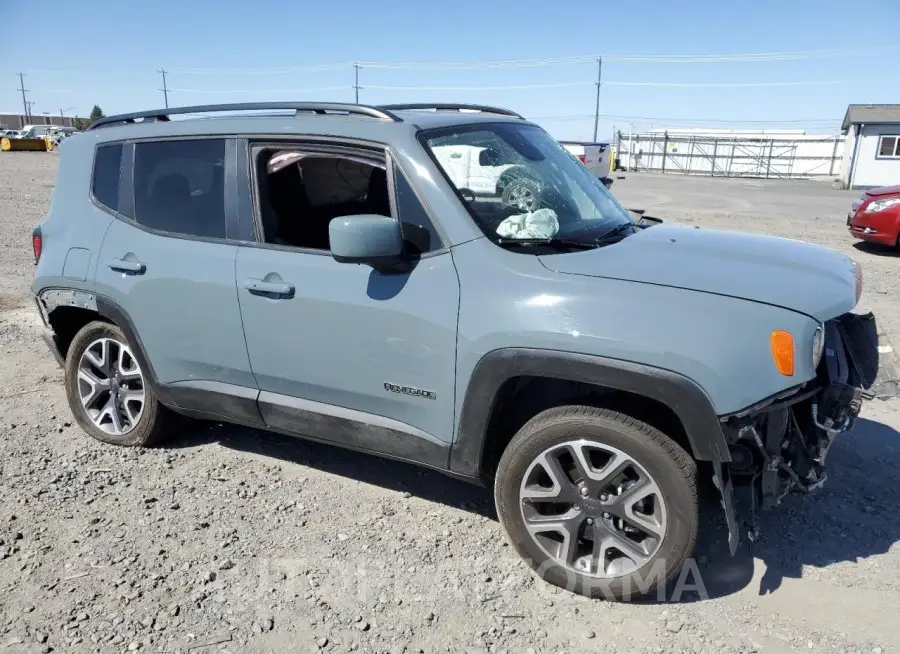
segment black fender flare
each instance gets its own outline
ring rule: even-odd
[[[695,458],[702,461],[727,462],[731,459],[724,433],[710,398],[696,382],[675,372],[641,364],[598,356],[551,350],[523,348],[504,348],[488,352],[476,365],[466,389],[456,438],[451,450],[449,467],[452,472],[474,477],[482,477],[481,465],[488,434],[488,427],[498,393],[505,382],[518,376],[535,376],[590,384],[633,393],[658,401],[671,408],[682,423]]]
[[[98,314],[116,325],[122,330],[129,342],[133,345],[134,355],[139,365],[150,383],[158,394],[159,388],[158,378],[145,350],[144,346],[134,325],[127,313],[117,302],[103,295],[96,295],[96,309]]]

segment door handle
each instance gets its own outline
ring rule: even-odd
[[[133,273],[136,274],[144,274],[146,267],[142,262],[132,261],[128,261],[120,259],[112,259],[107,266],[114,271]]]
[[[268,282],[258,279],[249,279],[245,281],[244,285],[251,293],[258,294],[264,294],[286,296],[293,296],[294,290],[294,284],[283,282]]]

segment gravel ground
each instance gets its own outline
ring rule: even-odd
[[[140,451],[118,449],[89,440],[73,423],[65,401],[60,371],[38,337],[38,319],[26,296],[33,269],[29,233],[47,211],[56,168],[55,154],[0,154],[0,523],[0,650],[12,652],[607,652],[900,651],[900,545],[900,473],[897,469],[899,401],[869,403],[856,430],[837,442],[830,456],[832,478],[815,497],[793,498],[760,519],[761,540],[732,558],[725,553],[719,515],[713,511],[705,524],[691,583],[702,590],[629,605],[594,601],[557,591],[534,577],[506,545],[487,492],[430,472],[329,447],[221,425],[186,423],[164,448]],[[612,187],[627,205],[678,220],[805,239],[845,251],[862,263],[867,283],[864,298],[894,341],[900,343],[900,309],[895,282],[900,262],[891,252],[854,248],[843,224],[852,196],[822,183],[703,179],[630,174]]]

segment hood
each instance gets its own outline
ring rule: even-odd
[[[896,186],[888,186],[875,188],[866,190],[865,195],[872,197],[878,197],[888,195],[900,195],[900,185]]]
[[[675,287],[739,298],[768,304],[803,313],[823,322],[851,310],[856,304],[855,263],[847,257],[824,247],[784,238],[665,224],[647,228],[614,244],[592,250],[539,256],[541,263],[555,272],[608,278]]]

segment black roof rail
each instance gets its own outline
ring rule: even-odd
[[[470,110],[507,116],[524,119],[521,115],[508,109],[485,105],[469,104],[443,103],[413,103],[409,104],[395,104],[379,105],[379,109],[390,111],[433,109],[437,111],[455,111]]]
[[[302,112],[310,112],[321,115],[329,113],[345,113],[402,123],[401,118],[387,110],[377,107],[346,103],[288,102],[253,102],[243,103],[201,105],[178,107],[107,116],[100,118],[89,126],[88,130],[119,124],[135,123],[139,119],[145,122],[169,121],[171,115],[239,111],[278,110],[293,110],[298,114]]]

